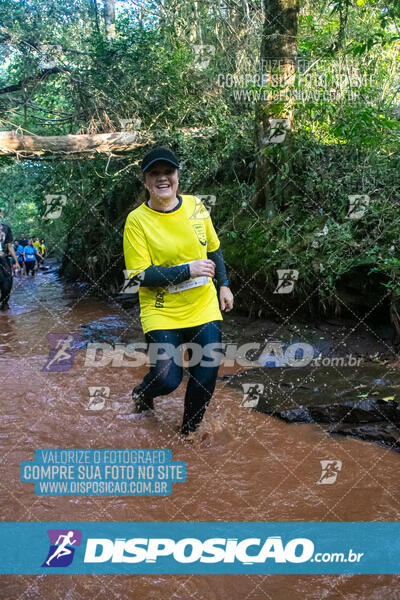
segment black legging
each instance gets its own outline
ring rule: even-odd
[[[32,274],[33,277],[34,275],[34,268],[36,264],[36,260],[27,261],[29,260],[25,261],[25,266],[26,274],[28,275],[30,271]]]
[[[12,287],[12,271],[10,263],[7,257],[0,257],[0,293],[1,291],[0,303],[7,304],[9,299]]]
[[[178,355],[175,349],[183,343],[191,343],[199,345],[199,360],[193,352],[193,348],[188,347],[189,360],[193,359],[193,365],[188,367],[190,375],[185,394],[183,419],[181,431],[184,435],[194,431],[203,418],[205,411],[214,391],[221,357],[221,350],[214,353],[214,360],[210,355],[210,351],[203,353],[204,346],[213,343],[221,343],[221,321],[213,321],[197,326],[177,329],[163,330],[153,330],[145,334],[146,343],[172,344],[173,348],[166,348],[166,356],[158,358],[156,348],[148,353],[151,359],[153,355],[155,364],[151,365],[149,373],[145,376],[140,386],[146,398],[153,398],[171,393],[181,384],[183,373],[182,360],[175,361],[173,357]],[[213,362],[213,366],[201,365],[202,360],[206,362]]]

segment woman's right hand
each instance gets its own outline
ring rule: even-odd
[[[207,276],[213,278],[215,274],[215,264],[212,260],[208,259],[199,259],[189,263],[190,269],[190,277]]]

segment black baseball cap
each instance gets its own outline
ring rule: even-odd
[[[158,147],[149,151],[144,157],[141,164],[141,168],[144,173],[152,164],[158,161],[164,161],[168,162],[177,168],[179,168],[179,162],[177,157],[173,151],[168,148],[164,147]]]

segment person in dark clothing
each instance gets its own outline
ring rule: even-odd
[[[28,239],[26,238],[24,233],[21,233],[20,236],[19,240],[18,240],[20,245],[24,248],[28,243]]]
[[[10,253],[17,264],[17,256],[13,247],[13,236],[10,227],[4,223],[2,210],[0,208],[0,309],[3,310],[10,308],[8,303],[12,287],[12,270],[9,258]]]

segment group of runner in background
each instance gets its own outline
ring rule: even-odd
[[[15,240],[12,244],[17,258],[17,263],[12,256],[9,256],[10,263],[12,268],[12,272],[14,276],[18,275],[23,275],[24,271],[27,276],[33,276],[43,262],[47,253],[47,249],[44,238],[41,240],[37,237],[27,239],[24,234],[21,234],[20,238]]]

